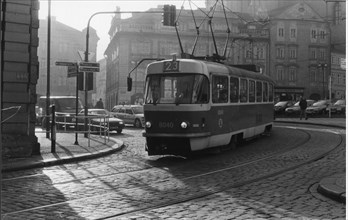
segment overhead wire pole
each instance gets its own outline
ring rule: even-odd
[[[95,16],[101,14],[114,14],[129,13],[133,14],[146,13],[162,13],[162,11],[122,11],[124,12],[118,11],[107,11],[103,12],[97,12],[91,15],[91,16],[88,21],[87,25],[86,34],[86,47],[84,61],[86,62],[90,61],[88,60],[89,48],[89,32],[91,19]],[[84,127],[86,132],[87,128],[87,124],[88,108],[87,104],[88,100],[88,92],[87,88],[88,84],[87,79],[88,81],[87,72],[84,72],[84,88],[85,95],[84,112],[85,119],[84,122]],[[89,135],[87,134],[89,133],[85,132],[84,137],[86,137]]]

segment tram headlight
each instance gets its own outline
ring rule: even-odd
[[[146,128],[151,128],[152,125],[150,121],[147,121],[145,124]]]
[[[188,128],[189,124],[186,122],[182,122],[181,124],[181,128],[185,129]]]

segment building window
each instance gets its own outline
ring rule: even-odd
[[[324,49],[320,49],[319,52],[319,56],[320,60],[326,60],[326,50]]]
[[[297,49],[295,48],[290,48],[289,51],[289,55],[290,59],[296,59],[297,57]]]
[[[281,38],[285,37],[284,36],[284,28],[279,28],[278,31],[278,36]]]
[[[316,39],[317,37],[317,30],[313,29],[311,31],[311,39]]]
[[[284,47],[278,47],[276,50],[276,57],[279,58],[283,59],[284,57],[285,51]]]
[[[265,51],[263,47],[257,47],[256,49],[256,53],[257,59],[265,59]]]
[[[310,48],[310,59],[317,59],[316,49],[314,48]]]
[[[285,79],[284,74],[284,68],[282,67],[277,67],[276,74],[277,72],[277,77],[276,77],[278,81],[283,81]]]
[[[297,37],[296,29],[295,28],[291,28],[290,31],[290,38],[294,38],[293,39]]]
[[[296,72],[297,74],[296,68],[290,68],[289,71],[289,81],[296,81],[297,77],[297,76]]]

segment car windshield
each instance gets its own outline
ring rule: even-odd
[[[93,110],[89,111],[89,114],[100,115],[105,115],[109,114],[105,111],[107,110]]]
[[[275,107],[276,106],[283,106],[287,104],[287,102],[285,100],[284,102],[280,102],[276,103]]]
[[[58,98],[60,99],[56,99],[60,107],[61,111],[68,110],[76,109],[76,98]],[[83,109],[83,107],[80,101],[78,101],[78,109]]]
[[[326,101],[319,101],[315,103],[314,102],[313,106],[319,106],[327,104],[326,103]]]
[[[185,74],[181,73],[179,74],[153,75],[149,75],[146,80],[146,85],[145,104],[187,104],[204,103],[208,103],[209,99],[209,83],[207,77],[203,75],[197,74]]]
[[[143,114],[144,112],[143,107],[141,106],[137,107],[132,107],[134,114]]]
[[[345,100],[339,100],[337,101],[336,101],[334,105],[345,105]]]
[[[296,107],[300,106],[299,105],[299,102],[297,102],[293,105]]]

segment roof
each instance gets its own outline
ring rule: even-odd
[[[270,11],[269,12],[269,17],[272,19],[277,19],[296,20],[311,20],[320,21],[324,22],[325,20],[309,5],[304,2],[300,2],[295,4],[274,9]]]

